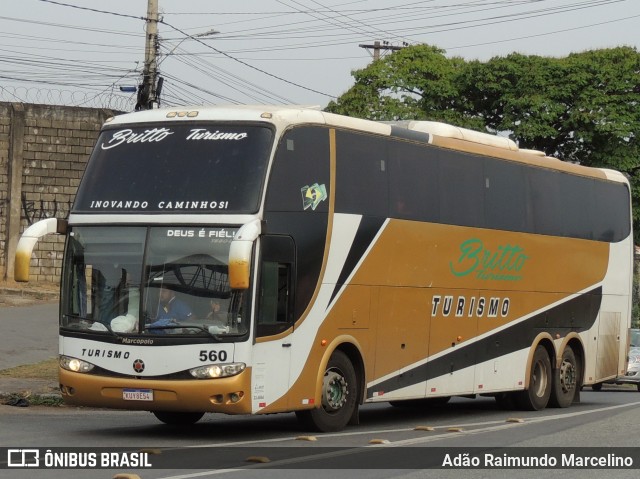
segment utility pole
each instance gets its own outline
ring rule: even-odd
[[[158,81],[157,55],[158,45],[158,0],[148,0],[146,28],[145,58],[142,81],[138,88],[138,92],[137,103],[135,109],[140,110],[151,109],[159,105],[159,89],[162,83]]]
[[[380,51],[395,51],[400,50],[409,45],[404,41],[402,46],[391,45],[388,41],[379,42],[375,40],[373,44],[360,44],[359,47],[369,49],[373,49],[373,60],[376,61],[380,59]]]

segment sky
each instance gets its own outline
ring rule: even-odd
[[[378,41],[396,47],[426,43],[446,50],[446,55],[482,60],[511,53],[560,57],[573,52],[620,46],[640,47],[640,0],[236,0],[158,0],[160,14],[158,56],[160,76],[164,77],[161,106],[216,104],[296,104],[325,106],[353,86],[352,70],[363,68],[372,61],[372,49],[360,47]],[[110,0],[104,3],[88,0],[0,0],[0,100],[132,110],[136,93],[122,92],[120,87],[134,87],[140,83],[144,59],[147,0]]]

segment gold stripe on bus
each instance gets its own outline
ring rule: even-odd
[[[391,220],[352,278],[352,284],[473,290],[537,291],[542,292],[575,293],[602,281],[607,270],[609,257],[609,243],[521,233],[398,220]]]

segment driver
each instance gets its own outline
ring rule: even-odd
[[[159,303],[158,313],[154,322],[149,325],[149,329],[175,325],[181,322],[188,320],[192,317],[192,312],[189,306],[184,302],[177,298],[175,292],[162,286],[159,293]]]

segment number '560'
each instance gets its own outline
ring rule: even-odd
[[[199,354],[199,360],[203,362],[209,361],[210,362],[225,362],[227,359],[227,352],[223,350],[222,351],[210,350],[212,351],[201,350]]]

